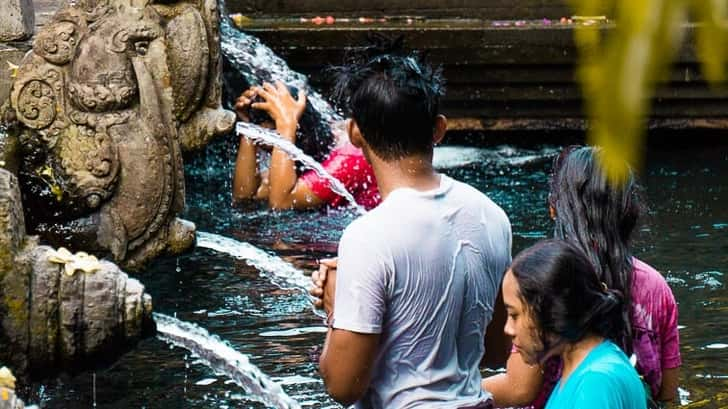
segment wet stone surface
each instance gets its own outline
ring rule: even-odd
[[[3,0],[0,4],[0,42],[6,42],[26,39],[30,37],[33,33],[35,22],[35,18],[33,4],[32,0]]]

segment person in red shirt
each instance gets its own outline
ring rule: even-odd
[[[258,165],[258,147],[249,139],[241,134],[233,181],[233,200],[237,202],[253,199],[266,200],[270,208],[277,210],[318,208],[327,205],[336,207],[348,204],[346,199],[333,192],[328,181],[320,177],[312,170],[299,172],[294,161],[283,151],[274,147],[271,153],[270,166],[267,171],[261,172]],[[295,144],[301,141],[297,128],[306,107],[306,96],[301,91],[295,99],[285,84],[278,82],[274,85],[266,83],[261,87],[253,87],[244,92],[236,102],[235,108],[241,121],[249,121],[249,109],[261,110],[269,115],[274,123],[265,123],[261,126],[274,127],[281,137]],[[322,162],[324,169],[340,181],[352,195],[358,204],[369,210],[377,206],[381,201],[374,174],[371,166],[360,149],[351,144],[345,131],[333,132],[334,136],[333,147]],[[253,102],[258,95],[263,102]],[[314,156],[304,147],[304,153]]]

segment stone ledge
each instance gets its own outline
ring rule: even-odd
[[[0,41],[10,41],[27,39],[32,36],[35,23],[35,18],[33,4],[32,0],[4,0],[0,2]]]

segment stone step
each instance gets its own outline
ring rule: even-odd
[[[365,45],[372,31],[394,37],[404,36],[406,47],[426,52],[432,62],[443,66],[448,85],[443,107],[445,114],[471,127],[487,129],[493,124],[509,124],[517,130],[523,123],[532,126],[540,122],[544,128],[553,129],[553,123],[585,124],[579,84],[575,81],[575,70],[578,54],[573,41],[574,24],[540,20],[497,21],[476,19],[434,19],[422,20],[390,19],[385,22],[361,23],[357,21],[319,25],[295,19],[238,18],[243,30],[258,37],[286,60],[292,68],[309,75],[314,85],[325,91],[327,77],[324,71],[327,66],[341,64],[345,53],[353,47]],[[669,79],[656,92],[651,118],[656,126],[677,127],[705,126],[707,119],[725,119],[728,112],[728,91],[711,89],[702,77],[693,44],[695,24],[687,25],[686,45],[682,47]],[[602,30],[609,31],[613,26],[607,23],[602,25]]]
[[[380,15],[424,15],[432,17],[472,16],[493,19],[507,19],[558,18],[569,15],[570,9],[564,0],[420,0],[416,1],[406,0],[280,0],[276,1],[256,0],[228,0],[227,5],[228,12],[257,15],[292,16],[339,15],[373,16]]]

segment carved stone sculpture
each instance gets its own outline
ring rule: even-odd
[[[80,367],[91,359],[108,359],[116,351],[123,350],[153,330],[151,298],[137,280],[131,279],[114,264],[55,250],[47,246],[39,246],[35,238],[24,236],[24,222],[17,179],[9,172],[0,168],[0,346],[0,362],[10,364],[19,374],[48,376],[53,369],[71,369]]]
[[[20,66],[10,96],[11,109],[20,128],[17,134],[20,156],[18,172],[29,231],[54,245],[111,256],[125,268],[135,269],[151,258],[165,251],[179,253],[194,243],[194,224],[175,218],[184,206],[184,179],[181,151],[203,147],[212,137],[231,131],[235,115],[221,108],[218,14],[214,0],[152,4],[147,0],[82,0],[59,11],[35,38],[33,49]]]

